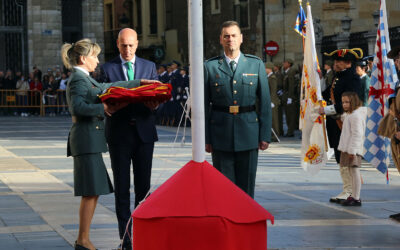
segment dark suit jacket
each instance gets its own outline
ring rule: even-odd
[[[136,104],[131,104],[115,113],[110,117],[106,117],[106,125],[105,132],[108,145],[109,144],[132,144],[130,133],[132,133],[132,125],[130,125],[130,121],[135,120],[137,132],[143,143],[151,143],[158,140],[157,132],[155,126],[155,117],[152,111],[143,104],[141,102]],[[105,82],[126,81],[121,64],[122,62],[119,56],[101,66],[102,79]],[[136,56],[136,60],[134,66],[135,79],[145,79],[158,80],[155,64],[154,63]]]

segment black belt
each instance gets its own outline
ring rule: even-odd
[[[240,106],[236,105],[230,106],[223,106],[213,105],[212,108],[213,110],[222,112],[235,114],[240,113],[251,112],[256,110],[256,106],[255,105],[249,106]]]
[[[80,122],[87,122],[96,121],[100,121],[104,120],[104,117],[100,116],[95,117],[87,116],[71,116],[72,120],[73,123]]]

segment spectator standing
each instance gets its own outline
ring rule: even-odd
[[[68,76],[66,72],[64,72],[61,74],[61,78],[58,85],[59,87],[57,93],[57,97],[59,108],[58,112],[62,115],[67,114],[69,113],[66,110],[66,93],[65,91],[67,86]],[[61,105],[61,109],[60,107]]]
[[[370,85],[370,78],[367,73],[368,67],[368,65],[366,61],[361,61],[356,63],[356,74],[360,76],[361,84],[361,98],[360,98],[364,106],[368,106],[369,91]]]
[[[30,105],[35,106],[37,106],[33,109],[36,116],[37,115],[40,113],[40,102],[41,92],[43,88],[43,86],[39,78],[39,77],[35,76],[34,81],[30,83],[30,88],[31,92],[30,99]]]
[[[27,106],[28,102],[28,91],[30,88],[30,87],[27,81],[23,75],[21,75],[16,84],[16,88],[17,90],[16,94],[17,100],[17,105],[20,106]],[[27,117],[28,115],[27,108],[25,107],[20,107],[19,109],[20,111],[20,115],[23,117]]]

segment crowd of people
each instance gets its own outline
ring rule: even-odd
[[[3,115],[8,114],[19,115],[23,117],[26,117],[30,115],[39,115],[40,111],[39,108],[42,101],[50,107],[46,109],[47,116],[55,116],[56,114],[65,115],[69,114],[66,107],[65,95],[65,91],[67,84],[68,77],[71,72],[63,72],[60,67],[50,68],[44,74],[36,65],[28,75],[24,75],[21,71],[13,71],[9,69],[4,74],[4,71],[0,70],[0,105],[4,107],[0,109],[0,113]],[[14,96],[16,99],[7,100],[7,96]],[[42,93],[43,95],[42,99],[40,99]],[[57,103],[59,107],[55,108]]]

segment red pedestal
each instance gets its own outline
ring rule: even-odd
[[[208,162],[198,163],[191,161],[162,185],[143,202],[133,213],[133,250],[161,250],[165,249],[172,250],[241,250],[245,249],[258,250],[267,250],[267,227],[266,220],[273,222],[273,216],[212,166]]]

